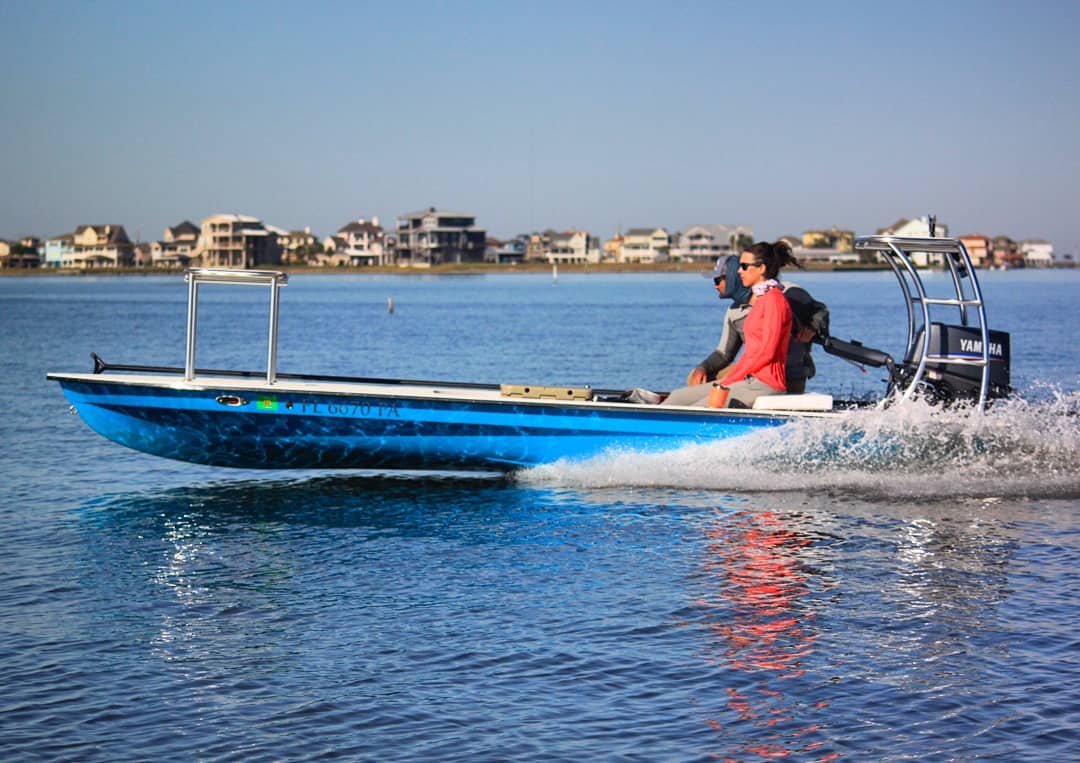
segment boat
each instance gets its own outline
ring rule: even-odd
[[[1009,335],[989,328],[975,269],[962,243],[955,239],[873,236],[856,239],[856,251],[883,258],[897,277],[908,313],[907,345],[897,357],[854,341],[822,336],[824,351],[855,363],[888,370],[887,387],[876,401],[838,401],[825,394],[782,395],[759,398],[752,409],[658,406],[624,390],[520,384],[494,384],[279,373],[277,369],[277,328],[281,290],[288,285],[288,274],[270,270],[189,269],[184,275],[188,291],[185,367],[111,365],[92,352],[94,368],[86,373],[49,373],[46,378],[58,382],[72,408],[93,431],[116,443],[151,455],[211,466],[256,469],[478,470],[504,472],[566,459],[584,459],[619,450],[656,452],[736,437],[801,420],[836,418],[855,407],[897,405],[914,398],[969,405],[978,412],[1009,393]],[[199,286],[210,283],[267,288],[270,300],[265,371],[203,369],[195,365]],[[941,254],[951,277],[944,295],[929,292],[912,260],[916,252]]]

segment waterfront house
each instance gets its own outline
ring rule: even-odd
[[[854,231],[839,229],[836,225],[828,229],[806,230],[802,235],[802,246],[807,249],[829,249],[841,253],[852,252],[854,248]]]
[[[322,246],[315,235],[311,231],[308,225],[302,230],[295,230],[283,232],[279,235],[279,242],[282,252],[282,263],[287,265],[308,263],[309,259],[321,253]]]
[[[148,242],[139,242],[134,244],[134,259],[133,263],[135,267],[145,268],[150,266],[152,261],[152,245]]]
[[[1034,267],[1039,268],[1052,267],[1055,261],[1054,256],[1053,246],[1050,242],[1040,239],[1030,239],[1020,242],[1020,250],[1024,263],[1025,267]]]
[[[557,232],[551,229],[547,229],[541,232],[533,232],[528,236],[526,252],[526,260],[531,262],[536,261],[546,261],[548,252],[550,248],[551,237]]]
[[[982,268],[993,266],[993,255],[992,240],[990,237],[980,234],[968,234],[957,237],[965,248],[974,266]]]
[[[40,240],[29,236],[17,242],[9,242],[0,240],[0,269],[20,269],[37,268],[41,266]]]
[[[85,269],[130,267],[135,264],[135,248],[122,225],[103,224],[105,225],[80,225],[72,233],[50,239],[46,244],[46,263],[48,267]]]
[[[500,264],[516,264],[524,262],[528,250],[529,236],[525,234],[521,234],[508,241],[502,241],[490,237],[485,240],[485,262]]]
[[[255,268],[280,265],[281,252],[277,236],[258,219],[253,217],[233,214],[216,214],[202,220],[196,254],[196,258],[202,267]]]
[[[671,244],[670,234],[663,228],[631,228],[625,234],[620,253],[620,262],[627,263],[649,263],[668,261]]]
[[[434,265],[484,261],[486,232],[476,225],[475,216],[466,214],[437,210],[434,206],[424,210],[403,215],[397,219],[397,252],[398,264],[403,267],[430,267]]]
[[[1000,235],[993,238],[993,260],[996,265],[1007,268],[1020,268],[1024,266],[1024,259],[1020,251],[1020,247],[1014,240],[1007,236]]]
[[[151,242],[150,248],[151,266],[158,268],[167,268],[174,269],[187,267],[195,255],[195,251],[197,247],[200,230],[194,223],[185,220],[174,226],[166,228],[161,241]]]
[[[313,264],[325,266],[340,266],[365,267],[393,265],[393,251],[387,244],[387,238],[384,230],[379,224],[378,217],[373,217],[370,222],[362,218],[341,227],[335,235],[327,237],[322,241],[324,252],[313,257]]]
[[[344,267],[349,265],[349,258],[344,252],[347,246],[344,236],[331,235],[324,238],[321,243],[323,251],[310,255],[307,259],[307,264],[323,267]]]
[[[55,268],[70,267],[74,257],[74,233],[70,233],[48,239],[45,243],[45,266],[49,268]]]
[[[566,232],[556,233],[551,236],[546,258],[552,264],[566,263],[583,264],[596,264],[600,262],[600,249],[598,239],[589,235],[587,231],[579,231],[571,230]]]
[[[623,236],[620,232],[604,242],[602,257],[604,262],[618,262],[621,258],[621,251],[624,240]]]
[[[883,235],[917,237],[930,237],[930,222],[929,215],[910,219],[902,218],[892,225],[875,231],[877,235]],[[948,225],[936,220],[934,237],[948,237]]]
[[[753,242],[753,231],[750,227],[739,225],[703,224],[690,226],[676,235],[674,245],[670,251],[671,259],[682,262],[713,263],[720,256],[732,254]]]
[[[924,216],[910,219],[902,218],[892,225],[875,231],[877,235],[884,235],[914,237],[930,237],[930,216]],[[913,263],[918,267],[931,267],[943,264],[940,254],[920,252],[913,252],[912,257]],[[948,237],[948,226],[938,220],[935,225],[934,237]],[[879,255],[876,260],[883,262],[883,258]]]

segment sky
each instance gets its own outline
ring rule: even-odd
[[[430,207],[474,215],[491,236],[503,238],[540,229],[584,229],[603,239],[628,228],[716,223],[749,225],[761,240],[834,225],[865,235],[900,219],[934,213],[953,235],[976,233],[1051,240],[1058,254],[1080,252],[1080,1],[814,2],[560,2],[409,2],[100,2],[0,0],[0,238],[60,236],[81,224],[122,223],[133,238],[159,240],[168,226],[222,212],[253,215],[274,226],[328,235],[361,216],[392,228],[399,215]]]

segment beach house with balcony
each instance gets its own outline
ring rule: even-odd
[[[135,262],[135,250],[122,225],[104,224],[102,225],[79,225],[74,232],[49,239],[45,244],[46,266],[56,268],[66,268],[85,269],[131,267]]]
[[[600,248],[598,238],[589,235],[587,231],[570,230],[565,232],[551,234],[545,258],[552,264],[570,263],[577,264],[598,264],[600,260]]]
[[[69,233],[47,239],[44,246],[45,254],[45,267],[57,269],[71,266],[64,264],[72,262],[74,255],[74,234]]]
[[[668,261],[671,245],[671,237],[665,228],[631,228],[625,232],[619,255],[619,262],[626,263],[651,263]]]
[[[518,264],[524,262],[528,248],[529,238],[528,234],[520,234],[511,240],[503,241],[490,237],[486,238],[485,262],[500,264]]]
[[[533,232],[527,236],[526,251],[526,260],[532,262],[539,262],[546,261],[548,253],[550,249],[551,237],[557,232],[551,229],[547,229],[540,232]]]
[[[993,261],[996,266],[1012,269],[1013,268],[1022,268],[1024,265],[1024,258],[1021,252],[1019,244],[1008,236],[1004,235],[998,235],[993,238],[992,246],[993,256]]]
[[[1028,239],[1020,242],[1020,250],[1025,267],[1044,268],[1053,266],[1055,262],[1053,246],[1050,242],[1040,239]]]
[[[670,254],[671,259],[682,262],[711,263],[721,256],[735,253],[743,246],[747,246],[753,242],[753,231],[750,227],[739,225],[703,224],[692,225],[675,235]]]
[[[385,230],[380,226],[378,217],[373,217],[371,221],[360,218],[341,227],[335,235],[324,238],[322,243],[324,252],[314,257],[314,264],[325,266],[376,267],[393,264],[393,249],[389,247]]]
[[[314,256],[322,252],[323,246],[316,235],[312,233],[310,227],[302,229],[281,232],[278,236],[283,265],[305,264]]]
[[[271,231],[257,218],[234,214],[217,214],[204,219],[201,224],[196,256],[198,263],[204,267],[245,268],[258,268],[281,265],[281,253],[278,236]]]
[[[962,235],[958,237],[965,248],[975,267],[986,268],[993,266],[993,243],[990,237],[978,233]]]
[[[875,231],[877,235],[912,237],[931,237],[931,220],[929,215],[915,218],[902,218],[892,225]],[[943,264],[940,253],[913,252],[912,257],[913,263],[918,267],[931,267]],[[935,220],[933,236],[938,237],[945,237],[949,236],[947,224]],[[878,255],[877,260],[884,262],[883,258]]]
[[[151,242],[150,247],[150,258],[152,267],[174,269],[187,267],[195,255],[200,232],[200,228],[190,221],[185,220],[175,225],[165,229],[162,240]]]
[[[400,267],[430,267],[434,265],[483,262],[486,245],[486,232],[477,226],[475,216],[467,214],[451,212],[430,207],[424,210],[401,215],[397,221],[397,259]]]
[[[34,237],[28,237],[15,242],[11,242],[0,240],[0,269],[21,269],[38,268],[41,264],[41,241]]]
[[[816,229],[803,231],[801,244],[804,249],[824,249],[831,250],[837,253],[849,253],[853,251],[854,231],[841,229],[836,226],[826,229]]]

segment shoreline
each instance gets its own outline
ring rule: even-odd
[[[279,270],[288,274],[350,275],[365,274],[414,276],[437,275],[538,274],[552,273],[552,265],[547,263],[533,263],[518,265],[501,265],[489,263],[442,264],[426,268],[405,268],[394,266],[364,267],[322,267],[295,265],[261,266],[257,269]],[[148,267],[80,269],[39,268],[0,269],[0,277],[44,276],[49,277],[128,276],[181,275],[185,269],[171,269]],[[558,264],[558,271],[563,274],[668,273],[695,273],[708,271],[707,263],[612,264]],[[803,268],[803,272],[843,272],[888,270],[888,265],[837,266],[812,263]]]
[[[552,273],[552,265],[547,263],[534,263],[514,265],[486,263],[441,264],[426,268],[404,268],[396,266],[362,267],[321,267],[297,265],[264,266],[256,269],[278,270],[288,274],[319,275],[355,275],[362,274],[416,276],[439,275],[540,274]],[[182,275],[185,269],[170,269],[149,267],[81,269],[40,268],[0,268],[0,277],[73,277]],[[558,264],[558,272],[566,274],[667,273],[704,273],[708,268],[707,263],[658,263],[654,264],[628,263],[622,264],[610,263],[606,264]],[[856,272],[889,271],[888,265],[881,263],[861,265],[835,265],[824,263],[807,263],[801,272]],[[1046,268],[1020,268],[1016,270],[1071,270],[1077,266],[1071,264],[1059,264]]]

